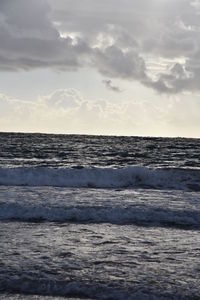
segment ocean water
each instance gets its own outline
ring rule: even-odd
[[[16,300],[21,299],[31,300],[42,299],[89,299],[117,300],[148,299],[200,299],[200,139],[123,137],[30,134],[0,133],[0,299]]]

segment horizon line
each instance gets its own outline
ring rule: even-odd
[[[61,133],[49,132],[45,132],[29,131],[31,132],[25,131],[0,131],[0,134],[22,134],[32,134],[54,135],[66,135],[70,136],[74,135],[81,136],[92,136],[103,137],[101,136],[108,137],[126,137],[145,138],[154,138],[179,139],[200,139],[200,137],[196,137],[180,136],[167,136],[151,135],[153,136],[147,135],[132,135],[118,134],[120,135],[112,134],[100,134],[78,133]]]

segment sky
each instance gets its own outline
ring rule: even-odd
[[[159,136],[200,137],[200,0],[32,0],[0,0],[0,131],[89,134]]]

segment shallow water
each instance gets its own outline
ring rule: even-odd
[[[91,190],[85,189],[10,187],[9,192],[6,187],[1,187],[0,205],[4,206],[0,226],[0,266],[1,270],[0,279],[1,291],[43,295],[60,296],[86,297],[96,299],[147,299],[148,295],[160,299],[190,299],[199,295],[200,271],[199,257],[200,253],[200,239],[199,232],[200,226],[199,193],[184,193],[180,191],[137,190]]]
[[[130,225],[120,226],[108,224],[48,224],[1,223],[1,242],[7,247],[1,246],[1,271],[0,282],[2,290],[23,293],[30,293],[43,295],[91,297],[95,299],[136,299],[140,296],[150,295],[158,298],[162,296],[168,299],[188,299],[199,296],[199,268],[200,240],[198,231],[187,231],[174,229],[153,227],[149,228]]]

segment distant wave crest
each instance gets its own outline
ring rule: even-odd
[[[151,168],[136,166],[118,169],[110,168],[61,168],[57,169],[44,167],[40,168],[28,168],[24,167],[16,168],[0,168],[0,185],[15,186],[45,186],[62,187],[85,188],[141,188],[164,189],[172,189],[183,190],[200,191],[200,170],[196,169],[182,169],[168,168],[170,169],[159,168],[155,169]]]

